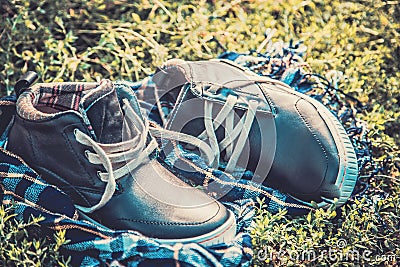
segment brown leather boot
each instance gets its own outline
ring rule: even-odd
[[[113,229],[136,230],[147,236],[157,238],[164,243],[187,242],[196,242],[207,245],[230,241],[234,238],[236,229],[234,215],[221,204],[197,189],[187,185],[163,167],[158,160],[158,149],[156,141],[150,136],[146,120],[141,116],[135,96],[128,87],[104,80],[100,83],[64,83],[36,84],[21,94],[17,102],[17,115],[10,130],[7,149],[19,155],[48,182],[57,186],[70,196],[85,218]]]
[[[321,206],[325,206],[337,199],[337,206],[344,204],[351,194],[356,182],[358,169],[356,155],[344,128],[334,115],[321,103],[310,97],[295,91],[287,85],[279,81],[256,75],[229,61],[218,60],[191,62],[175,60],[164,65],[152,78],[156,88],[155,94],[159,99],[157,105],[164,121],[165,129],[182,134],[175,139],[182,141],[186,148],[202,154],[209,165],[230,172],[246,169],[256,174],[254,180],[287,193],[308,204],[315,200]],[[161,102],[167,106],[171,104],[173,108],[169,115],[164,114]]]

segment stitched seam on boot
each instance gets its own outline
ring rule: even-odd
[[[312,128],[305,118],[300,112],[297,106],[300,100],[306,101],[305,100],[301,98],[297,100],[295,105],[296,111],[298,114],[300,116],[307,127],[312,135],[319,145],[322,151],[325,158],[325,162],[326,162],[325,166],[325,171],[324,178],[321,183],[320,186],[324,183],[323,182],[326,178],[327,173],[328,169],[328,157],[326,151],[322,145],[322,144],[320,140],[316,135],[312,129]],[[308,194],[311,194],[316,192],[321,188],[319,187],[318,189]]]

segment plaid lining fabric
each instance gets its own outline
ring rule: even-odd
[[[81,98],[85,95],[85,91],[95,88],[99,84],[93,83],[50,83],[48,84],[38,84],[33,86],[19,97],[17,105],[17,112],[22,117],[29,120],[40,120],[55,116],[59,112],[70,110],[78,111]],[[40,112],[40,107],[47,109],[52,109],[52,113],[46,112]],[[62,85],[62,91],[60,89]]]

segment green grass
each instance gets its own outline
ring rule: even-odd
[[[274,28],[278,31],[272,40],[302,40],[307,47],[306,60],[315,72],[325,76],[331,69],[344,73],[339,89],[359,99],[367,108],[357,115],[369,128],[368,136],[372,143],[375,162],[382,170],[368,181],[372,188],[364,200],[350,203],[338,211],[318,211],[303,217],[291,218],[283,212],[273,215],[259,208],[252,233],[255,253],[254,264],[284,266],[290,265],[331,266],[361,265],[365,264],[395,266],[394,254],[400,261],[400,193],[399,155],[400,135],[399,109],[400,91],[400,1],[303,1],[299,0],[277,1],[254,0],[225,2],[211,1],[169,3],[165,1],[109,1],[103,0],[81,1],[76,0],[40,1],[0,1],[0,95],[9,94],[20,75],[28,70],[38,71],[42,82],[79,80],[92,81],[99,77],[106,77],[113,80],[120,79],[137,80],[150,74],[165,60],[176,57],[191,60],[212,58],[227,49],[233,51],[245,51],[256,48],[263,42],[265,29]],[[36,248],[23,245],[28,236],[9,235],[16,249],[31,259],[40,259],[41,255],[31,255]],[[366,200],[376,195],[375,188],[389,194],[387,198],[371,204]],[[360,257],[359,261],[347,257],[351,249],[361,254],[367,252],[368,261]],[[0,213],[4,229],[9,229],[14,223],[12,219],[5,221],[10,212]],[[313,261],[308,259],[306,254],[313,250],[319,258]],[[2,257],[11,251],[11,247],[4,247],[0,253]],[[361,179],[366,180],[371,166],[367,167]],[[264,249],[273,256],[262,260]],[[327,253],[336,248],[336,259]],[[2,242],[8,232],[3,230],[0,237]],[[55,240],[45,241],[56,244]],[[50,265],[60,264],[52,261]]]
[[[38,224],[44,218],[31,218],[27,224],[14,219],[14,215],[11,207],[5,209],[2,205],[0,208],[0,266],[67,266],[70,261],[69,257],[60,254],[60,249],[62,245],[69,242],[65,239],[65,230],[59,232],[51,239],[44,234]]]

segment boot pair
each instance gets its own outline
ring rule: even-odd
[[[207,245],[231,241],[234,237],[236,229],[234,216],[224,206],[201,191],[187,185],[164,167],[159,155],[158,145],[153,136],[179,141],[185,148],[201,155],[211,167],[222,169],[228,173],[246,170],[252,171],[256,181],[290,194],[307,204],[315,200],[321,207],[335,201],[340,205],[344,204],[353,190],[357,174],[357,163],[354,151],[344,129],[334,116],[320,103],[311,98],[296,92],[281,82],[256,75],[228,62],[220,61],[188,62],[175,61],[164,66],[152,78],[156,85],[154,106],[158,109],[164,127],[150,128],[147,119],[143,117],[136,98],[129,86],[104,80],[99,83],[65,83],[37,84],[24,91],[19,97],[17,103],[17,113],[9,131],[7,149],[19,155],[48,182],[57,186],[71,197],[85,219],[116,229],[134,229],[165,243],[186,242],[196,242]]]

